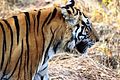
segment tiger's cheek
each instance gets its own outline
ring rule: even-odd
[[[62,40],[63,44],[62,45],[64,48],[65,46],[69,45],[67,43],[71,40],[72,36],[72,28],[68,28],[68,26],[65,32],[64,30],[63,42]],[[66,44],[67,44],[67,45],[66,45]]]

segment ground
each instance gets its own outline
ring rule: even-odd
[[[93,26],[97,31],[99,35],[100,39],[100,41],[95,44],[92,48],[88,49],[87,55],[81,55],[80,53],[74,54],[76,53],[64,53],[66,52],[58,53],[49,63],[49,71],[50,79],[53,80],[120,80],[120,0],[78,0],[74,0],[77,2],[76,6],[89,17],[92,22]],[[42,7],[55,2],[55,6],[56,5],[61,2],[59,1],[61,0],[12,0],[7,0],[11,2],[6,2],[6,0],[0,0],[0,17],[2,18],[6,18],[11,16],[12,15],[19,13],[20,11],[24,11],[36,8]],[[63,0],[63,4],[65,1],[67,0]]]

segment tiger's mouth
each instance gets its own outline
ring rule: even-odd
[[[75,47],[76,48],[78,52],[83,53],[85,53],[87,50],[88,46],[88,42],[86,41],[82,41],[78,43]]]
[[[80,42],[79,43],[75,45],[75,47],[77,50],[79,52],[83,54],[84,53],[86,53],[87,49],[91,47],[91,46],[95,44],[92,42],[86,41],[82,41]]]

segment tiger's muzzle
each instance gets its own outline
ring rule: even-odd
[[[84,53],[86,53],[87,49],[91,47],[91,46],[95,44],[95,42],[91,41],[84,40],[75,45],[75,49],[77,49],[77,51],[83,54]]]
[[[88,38],[87,39],[79,40],[77,40],[77,43],[75,39],[73,39],[67,43],[65,50],[67,52],[74,52],[72,51],[76,50],[80,53],[82,54],[86,53],[88,48],[92,47],[95,43],[99,41],[99,39],[97,37],[95,41],[92,40]]]

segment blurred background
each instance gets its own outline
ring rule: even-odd
[[[49,71],[50,79],[53,80],[120,80],[120,0],[75,0],[76,4],[76,7],[80,9],[81,11],[85,13],[85,15],[89,17],[92,22],[93,26],[97,31],[99,35],[100,39],[100,41],[93,46],[93,47],[88,50],[88,56],[84,56],[79,54],[80,53],[67,53],[63,52],[59,54],[55,55],[55,56],[49,63]],[[50,5],[53,6],[53,4],[56,5],[65,4],[67,0],[0,0],[0,18],[7,18],[13,15],[15,15],[22,11],[28,11],[32,9],[38,9],[42,7]]]

